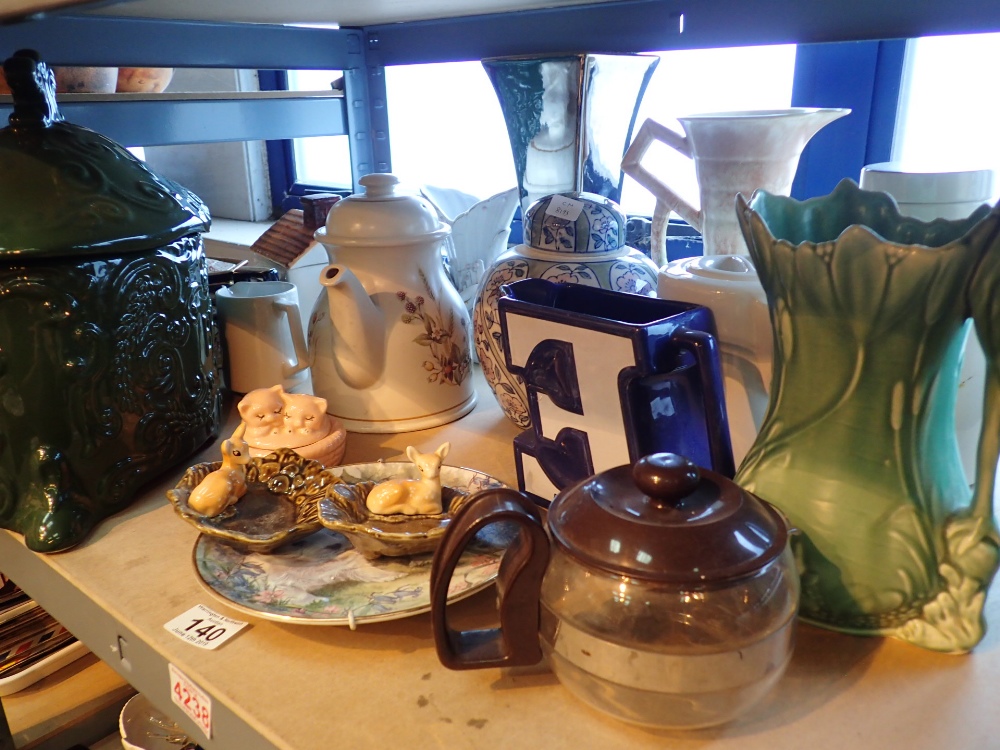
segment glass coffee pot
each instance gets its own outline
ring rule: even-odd
[[[454,669],[531,665],[546,657],[558,678],[577,698],[621,720],[651,727],[692,728],[721,724],[738,716],[764,696],[782,675],[792,653],[800,584],[788,543],[789,529],[779,512],[724,477],[672,453],[658,453],[593,476],[559,493],[548,511],[548,535],[538,510],[525,496],[511,489],[489,489],[474,496],[455,516],[436,554],[432,571],[432,618],[437,651],[444,666]],[[500,522],[515,525],[517,532],[501,563],[498,580],[500,628],[454,632],[446,622],[447,590],[456,565],[468,542],[487,526]]]

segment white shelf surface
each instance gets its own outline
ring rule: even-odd
[[[174,514],[163,494],[181,474],[180,468],[157,483],[129,509],[102,523],[82,545],[68,552],[46,556],[27,551],[19,535],[0,531],[0,567],[151,701],[196,736],[197,731],[169,701],[167,662],[173,663],[211,695],[216,719],[213,740],[201,739],[203,747],[233,749],[403,746],[466,748],[671,748],[675,750],[778,750],[807,747],[813,750],[883,750],[890,747],[926,750],[997,747],[1000,720],[995,697],[1000,678],[1000,594],[995,590],[986,603],[990,632],[974,654],[960,657],[931,653],[897,641],[846,636],[802,625],[791,667],[772,695],[753,714],[731,725],[708,731],[659,733],[627,726],[600,715],[573,699],[546,669],[448,671],[437,660],[427,614],[396,621],[348,628],[301,626],[251,619],[251,626],[216,651],[204,651],[181,641],[162,628],[166,622],[199,603],[241,620],[248,617],[221,604],[204,590],[191,563],[197,532]],[[484,470],[509,482],[515,481],[511,442],[516,433],[480,382],[480,401],[474,413],[452,424],[419,433],[396,435],[349,435],[346,462],[397,458],[409,443],[427,448],[449,439],[453,448],[447,462]],[[493,621],[495,593],[488,590],[449,608],[451,621],[483,628]],[[216,448],[190,461],[216,459]]]

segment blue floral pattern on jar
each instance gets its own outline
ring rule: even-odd
[[[625,216],[614,202],[602,196],[585,193],[560,194],[581,204],[578,216],[561,217],[545,212],[555,195],[538,200],[525,214],[525,244],[510,248],[495,259],[484,275],[478,291],[473,313],[475,349],[484,375],[499,405],[509,419],[524,430],[531,426],[525,386],[522,378],[507,370],[498,307],[502,285],[526,278],[540,278],[552,281],[578,284],[645,296],[657,296],[657,269],[649,258],[625,244]]]
[[[594,194],[578,192],[568,192],[545,197],[536,202],[527,210],[524,225],[524,243],[535,248],[558,253],[598,253],[617,252],[624,248],[625,225],[626,217],[618,205],[610,199]],[[580,203],[580,210],[575,219],[569,219],[547,212],[556,198],[565,198]]]

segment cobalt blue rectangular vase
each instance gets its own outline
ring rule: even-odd
[[[532,428],[514,439],[519,487],[545,504],[564,488],[614,466],[629,464],[649,453],[668,452],[684,455],[697,464],[731,477],[734,471],[714,321],[711,311],[703,306],[645,297],[569,283],[554,283],[539,279],[527,279],[504,286],[498,305],[506,366],[525,380]]]

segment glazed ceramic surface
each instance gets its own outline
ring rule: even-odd
[[[320,522],[327,528],[346,535],[358,551],[368,557],[409,555],[431,552],[437,547],[450,520],[471,495],[481,490],[505,485],[493,477],[470,469],[448,466],[441,467],[443,513],[431,515],[375,514],[368,510],[366,502],[371,489],[379,483],[394,478],[418,479],[418,471],[412,463],[398,462],[379,462],[342,466],[330,470],[345,483],[333,486],[319,504]]]
[[[697,464],[731,477],[734,471],[715,330],[711,312],[706,307],[530,278],[510,285],[498,303],[508,367],[526,381],[532,428],[514,438],[519,487],[547,504],[557,492],[607,468],[630,463],[649,453],[670,452],[687,456]]]
[[[208,474],[222,466],[219,462],[198,464],[188,469],[175,488],[166,493],[177,514],[204,534],[219,538],[235,548],[263,553],[269,553],[290,542],[308,535],[322,527],[318,517],[318,503],[332,485],[340,480],[325,470],[322,464],[303,458],[290,449],[280,449],[266,457],[250,459],[246,471],[247,492],[239,501],[217,516],[205,516],[192,509],[188,503],[191,493]]]
[[[127,750],[184,750],[185,743],[190,742],[190,747],[194,748],[194,743],[174,721],[154,707],[150,701],[142,694],[136,694],[125,703],[119,718],[119,728],[123,747]]]
[[[313,311],[309,328],[309,345],[314,393],[328,400],[330,413],[340,419],[349,431],[390,433],[424,429],[457,419],[474,408],[476,396],[470,375],[472,366],[470,324],[463,301],[446,275],[441,259],[441,246],[449,231],[425,200],[399,191],[397,178],[389,174],[370,174],[360,178],[366,192],[341,200],[330,209],[326,226],[315,233],[326,248],[332,261],[320,274],[324,288]]]
[[[192,510],[204,516],[213,517],[220,515],[246,495],[248,489],[247,476],[247,466],[251,459],[249,446],[242,437],[247,426],[241,422],[236,428],[230,437],[222,441],[220,446],[221,460],[220,466],[202,476],[186,498],[187,506]]]
[[[594,193],[619,201],[623,177],[619,161],[629,141],[636,114],[648,83],[659,61],[655,56],[628,55],[576,54],[549,58],[492,58],[482,63],[495,89],[507,127],[516,170],[523,213],[536,200],[553,193],[573,191]]]
[[[78,544],[99,520],[126,507],[141,486],[189,456],[217,433],[221,415],[220,351],[213,319],[201,232],[210,225],[207,207],[191,192],[154,174],[123,147],[94,132],[63,121],[55,106],[51,70],[27,54],[6,61],[7,78],[16,91],[11,126],[0,131],[0,203],[5,217],[0,224],[0,389],[6,396],[0,415],[0,525],[24,534],[26,546],[38,551],[57,551]]]
[[[173,77],[174,68],[150,67],[118,67],[117,72],[117,78],[115,92],[120,93],[160,93],[168,87]]]
[[[344,536],[325,529],[321,530],[268,555],[240,551],[220,539],[201,535],[194,550],[196,572],[209,591],[219,597],[229,606],[256,617],[288,623],[310,625],[349,625],[394,620],[426,612],[430,609],[430,583],[431,555],[419,555],[401,558],[381,557],[370,560],[356,550]],[[490,536],[472,545],[459,564],[448,593],[449,601],[456,601],[488,587],[495,579],[506,543],[500,536]]]
[[[684,130],[684,136],[650,119],[644,122],[624,157],[622,168],[657,198],[653,221],[652,257],[659,267],[666,262],[665,231],[670,212],[675,212],[704,234],[704,254],[745,254],[745,245],[736,220],[734,201],[738,192],[748,196],[759,188],[778,195],[789,195],[802,150],[810,139],[825,125],[850,113],[849,109],[790,108],[792,109],[709,113],[678,118]],[[698,183],[700,208],[696,208],[640,163],[654,141],[659,141],[693,160]]]
[[[450,275],[470,315],[472,311],[479,286],[486,271],[500,254],[506,251],[513,217],[518,205],[518,193],[516,188],[495,195],[476,203],[450,221],[451,231],[450,242],[448,246]]]
[[[172,719],[160,711],[141,692],[131,697],[123,707],[118,719],[118,729],[122,738],[122,746],[128,750],[196,750],[197,746]]]
[[[745,255],[715,255],[680,259],[669,262],[660,269],[658,276],[658,296],[663,299],[686,302],[705,306],[712,311],[717,330],[729,426],[735,465],[739,466],[756,437],[767,407],[772,368],[772,332],[766,297],[751,259]]]
[[[738,214],[767,297],[774,329],[774,372],[768,409],[758,437],[735,478],[744,487],[781,508],[801,533],[794,541],[802,575],[802,616],[821,625],[856,633],[891,635],[931,649],[957,653],[972,649],[984,634],[983,603],[997,564],[998,537],[991,506],[1000,444],[1000,384],[997,377],[1000,314],[996,308],[1000,246],[1000,210],[987,215],[986,206],[965,220],[924,222],[901,216],[887,194],[862,191],[845,179],[832,194],[803,203],[760,192],[749,206],[741,197]],[[966,337],[967,299],[990,364],[975,489],[971,493],[963,475],[953,424],[960,359]]]
[[[531,424],[525,387],[521,377],[511,372],[505,364],[503,338],[498,311],[502,285],[528,278],[539,278],[554,282],[568,282],[599,288],[648,296],[656,296],[656,268],[648,258],[625,244],[625,216],[615,202],[597,195],[584,193],[568,193],[546,197],[534,204],[524,216],[524,243],[509,249],[498,257],[485,274],[479,289],[473,314],[476,351],[486,379],[505,414],[519,427],[526,428]]]
[[[859,184],[862,189],[886,192],[895,199],[901,214],[928,221],[938,218],[953,220],[966,218],[993,197],[994,172],[988,169],[942,172],[913,169],[900,162],[868,164],[862,169]],[[955,427],[965,475],[970,485],[975,481],[978,444],[983,422],[983,391],[986,380],[986,360],[976,332],[970,332],[962,363],[955,414]]]

